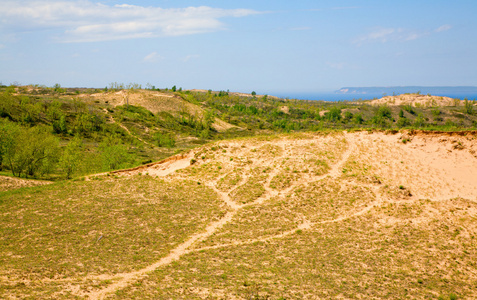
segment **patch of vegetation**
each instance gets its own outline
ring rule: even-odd
[[[55,179],[70,178],[92,173],[139,165],[143,162],[159,160],[178,152],[215,140],[274,133],[335,130],[413,128],[436,130],[456,130],[476,127],[477,117],[473,110],[474,101],[465,101],[464,110],[457,106],[447,107],[415,107],[411,105],[393,106],[374,106],[362,101],[340,101],[336,102],[306,101],[254,95],[246,96],[223,91],[215,92],[200,92],[184,91],[180,88],[170,89],[159,89],[149,84],[146,90],[140,90],[141,85],[113,83],[103,90],[63,88],[58,84],[50,88],[37,85],[21,87],[13,86],[0,86],[0,117],[2,130],[3,148],[0,152],[0,168],[18,176]],[[26,132],[22,136],[31,140],[33,135],[27,132],[41,132],[49,158],[32,159],[37,162],[21,165],[19,159],[26,156],[17,150],[15,155],[10,153],[15,147],[7,142],[9,136],[16,136],[16,131]],[[162,110],[154,113],[144,107],[130,104],[128,99],[134,95],[154,98],[152,92],[162,92],[181,108],[175,112]],[[112,135],[117,145],[121,144],[116,162],[105,161],[112,146],[105,147],[111,140]],[[121,105],[111,105],[107,99],[111,92],[123,92],[125,102]],[[217,119],[235,126],[225,130],[218,130]],[[81,139],[81,147],[66,146],[74,139]],[[11,161],[12,154],[18,162],[12,165]],[[19,139],[15,137],[14,142],[19,143]]]
[[[29,285],[19,289],[8,289],[3,282],[0,288],[0,297],[17,293],[17,297],[24,298],[23,294],[27,289],[31,298],[56,298],[60,296],[54,294],[56,283],[52,281],[44,286],[39,279],[48,278],[54,279],[69,278],[73,280],[86,274],[115,274],[139,269],[157,260],[197,231],[203,230],[211,221],[222,216],[225,212],[216,194],[208,188],[191,181],[182,181],[169,183],[146,176],[137,176],[130,178],[113,178],[106,176],[90,181],[77,181],[61,182],[46,186],[22,189],[10,192],[0,192],[1,235],[0,244],[0,276],[8,276],[10,282],[32,281]]]

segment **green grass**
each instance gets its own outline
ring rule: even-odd
[[[453,230],[445,228],[450,222],[436,218],[430,220],[430,229],[407,225],[410,219],[390,226],[380,224],[380,209],[369,214],[342,222],[316,225],[312,230],[306,230],[280,239],[195,252],[187,255],[180,262],[157,271],[141,281],[139,287],[132,286],[117,293],[119,299],[147,299],[177,297],[200,299],[205,292],[211,300],[235,297],[248,300],[251,293],[266,295],[273,299],[333,298],[342,297],[346,298],[397,299],[403,298],[420,299],[437,299],[439,295],[455,294],[464,299],[472,297],[476,282],[464,270],[475,267],[476,250],[465,246],[472,240],[463,237],[459,244],[452,241]],[[429,241],[438,241],[439,252],[432,251],[433,245]]]
[[[103,177],[93,181],[81,182],[64,182],[42,187],[29,188],[0,193],[0,276],[6,276],[14,282],[21,282],[24,278],[29,280],[73,278],[96,274],[115,274],[139,269],[156,261],[192,234],[201,230],[209,223],[223,215],[225,210],[215,194],[209,189],[190,181],[181,181],[170,183],[144,176],[137,176],[132,178],[115,178]],[[0,295],[8,291],[8,284],[0,289]],[[24,288],[30,290],[35,287],[35,282]]]
[[[67,299],[87,297],[89,292],[105,288],[121,279],[122,273],[135,271],[157,262],[182,243],[231,211],[209,185],[214,185],[238,204],[246,204],[236,210],[228,222],[218,227],[209,237],[196,241],[179,259],[160,267],[107,296],[113,299],[434,299],[471,299],[476,296],[477,226],[475,220],[476,202],[459,198],[446,200],[407,198],[400,195],[412,185],[405,181],[387,185],[390,177],[384,172],[379,179],[375,173],[386,167],[405,171],[408,165],[401,163],[391,164],[391,158],[383,156],[388,150],[385,143],[376,139],[373,153],[368,153],[367,143],[350,144],[340,133],[326,134],[294,134],[216,142],[198,149],[195,164],[162,179],[140,176],[125,177],[111,176],[94,177],[89,181],[57,182],[47,186],[24,188],[0,192],[0,298]],[[356,149],[342,167],[336,168],[347,149]],[[331,170],[339,172],[337,177],[328,176]]]

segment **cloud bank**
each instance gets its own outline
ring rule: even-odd
[[[140,38],[146,38],[187,35],[211,32],[226,29],[220,19],[230,17],[243,17],[260,13],[256,11],[247,9],[223,9],[204,6],[172,9],[165,9],[158,7],[147,7],[125,4],[110,6],[85,0],[65,1],[28,0],[22,1],[5,0],[0,11],[0,29],[15,32],[21,31],[58,30],[62,33],[55,37],[59,42],[88,42]]]

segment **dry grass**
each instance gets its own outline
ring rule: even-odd
[[[20,188],[27,187],[39,186],[44,185],[52,183],[48,181],[43,181],[26,179],[22,179],[13,177],[5,176],[0,176],[0,192],[8,191]]]
[[[87,182],[71,182],[54,184],[49,186],[0,194],[1,212],[0,258],[2,285],[0,294],[14,292],[20,298],[24,290],[26,295],[39,285],[43,294],[32,293],[34,297],[54,297],[44,286],[46,278],[48,284],[57,284],[54,279],[70,278],[74,281],[81,277],[104,274],[109,275],[140,269],[166,254],[190,235],[204,227],[210,222],[222,216],[225,211],[222,204],[211,190],[194,182],[184,181],[169,183],[146,176],[113,179],[106,177]],[[20,284],[21,289],[11,288]]]
[[[161,179],[138,176],[115,178],[102,177],[92,182],[72,182],[1,193],[2,219],[0,293],[3,297],[68,298],[98,295],[123,299],[345,299],[474,299],[477,295],[476,249],[477,221],[476,160],[472,153],[477,140],[470,138],[461,141],[459,149],[452,148],[457,142],[436,137],[416,137],[404,144],[400,135],[354,133],[323,135],[304,134],[263,137],[218,142],[195,151],[196,164]],[[169,257],[168,263],[157,263]]]

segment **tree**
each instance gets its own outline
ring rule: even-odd
[[[175,139],[174,135],[160,132],[158,132],[154,135],[157,145],[160,147],[164,147],[173,148],[175,145]]]
[[[361,124],[365,121],[364,120],[361,113],[358,113],[354,115],[353,120],[354,118],[354,123],[357,124]]]
[[[464,101],[464,112],[467,114],[472,115],[473,113],[473,102],[469,101],[466,97]]]
[[[392,113],[390,108],[386,105],[381,105],[383,106],[379,106],[378,110],[375,115],[379,117],[391,119],[392,117]]]
[[[79,136],[75,136],[75,138],[68,143],[64,149],[62,154],[59,160],[59,166],[64,173],[67,179],[71,178],[71,175],[77,170],[80,160],[81,155],[82,141]]]
[[[254,91],[252,91],[251,95],[254,96],[256,96],[256,92]]]
[[[52,124],[53,128],[53,131],[58,134],[63,133],[63,134],[67,133],[66,117],[63,115],[61,115],[59,119],[60,120],[54,120]]]
[[[353,117],[353,114],[351,112],[347,111],[344,114],[344,121],[347,122],[351,121]]]
[[[341,109],[337,107],[331,107],[329,111],[325,113],[324,117],[328,120],[334,122],[341,120]]]
[[[34,176],[48,174],[52,171],[58,160],[58,139],[50,133],[48,128],[42,127],[35,127],[31,128],[25,129],[18,128],[13,131],[18,131],[14,141],[9,147],[4,158],[11,170],[14,176]]]
[[[396,125],[400,128],[407,127],[405,126],[409,126],[411,125],[411,121],[408,119],[404,117],[400,117],[398,120]]]
[[[4,120],[0,119],[0,170],[3,170],[4,165],[8,161],[7,157],[12,157],[15,150],[16,143],[16,139],[20,134],[20,127],[14,123]]]
[[[176,88],[177,89],[175,84],[171,89],[173,92],[176,92]]]
[[[127,148],[122,142],[118,135],[114,134],[106,136],[100,144],[99,147],[101,153],[104,170],[111,170],[120,168],[125,167],[128,163],[130,159],[130,155],[128,153]]]
[[[414,126],[417,127],[424,127],[426,125],[426,121],[422,113],[419,113],[417,117],[414,122]]]

